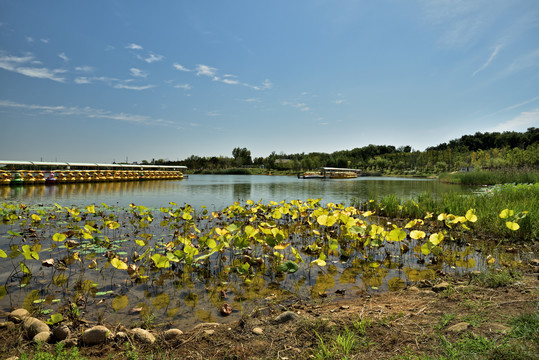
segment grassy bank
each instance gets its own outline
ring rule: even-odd
[[[490,188],[481,194],[467,195],[461,195],[453,193],[442,194],[439,198],[429,193],[424,193],[412,199],[406,200],[393,195],[388,195],[379,200],[364,204],[354,204],[358,206],[366,207],[370,210],[376,210],[380,215],[395,218],[424,218],[430,214],[435,217],[443,213],[448,213],[462,215],[466,214],[469,209],[475,209],[475,213],[478,219],[473,225],[473,230],[478,233],[487,234],[502,239],[517,241],[537,240],[539,236],[539,189],[539,183],[532,185],[523,184],[519,185],[506,184]],[[515,231],[508,227],[507,222],[518,223],[519,229]],[[513,210],[502,214],[503,209]]]
[[[539,171],[533,170],[528,170],[504,171],[498,170],[500,171],[475,171],[469,172],[447,173],[440,174],[439,180],[443,182],[467,185],[491,185],[513,183],[535,183],[539,182]]]

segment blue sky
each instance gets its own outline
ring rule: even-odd
[[[156,159],[182,160],[190,156],[231,156],[234,147],[247,147],[254,157],[275,153],[330,152],[374,144],[409,145],[418,150],[479,131],[524,131],[529,127],[539,127],[539,0],[447,0],[371,1],[333,0],[255,1],[251,0],[179,1],[0,1],[0,159],[88,162],[136,161]]]

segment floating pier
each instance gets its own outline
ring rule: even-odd
[[[40,162],[24,161],[0,161],[0,185],[9,185],[13,186],[26,185],[51,185],[67,183],[97,182],[132,181],[151,180],[181,180],[184,176],[182,171],[188,168],[184,166],[179,166],[144,164],[110,164],[88,163]]]

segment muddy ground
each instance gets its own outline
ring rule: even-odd
[[[477,348],[478,357],[505,359],[512,353],[513,358],[539,358],[539,329],[535,329],[528,339],[514,339],[514,319],[524,314],[531,314],[537,319],[539,308],[539,266],[534,260],[517,271],[497,271],[501,274],[513,274],[514,278],[501,286],[486,283],[477,275],[467,275],[459,278],[444,277],[431,282],[421,282],[400,291],[370,295],[362,292],[352,299],[343,300],[339,294],[328,294],[327,298],[313,302],[296,301],[285,306],[277,304],[243,316],[242,320],[218,325],[206,324],[187,331],[176,340],[166,342],[161,334],[167,325],[155,326],[151,331],[158,336],[153,346],[139,345],[130,339],[128,343],[111,341],[106,344],[91,346],[78,345],[81,356],[90,359],[291,359],[325,358],[372,359],[461,358],[448,356],[448,351],[458,350],[457,344],[466,343],[467,339],[485,339],[485,349]],[[0,359],[34,353],[36,345],[24,338],[19,325],[0,328]],[[342,349],[346,333],[351,341],[350,351]],[[40,349],[54,352],[55,344],[45,344]],[[275,318],[288,311],[289,317],[279,323]],[[124,330],[113,324],[105,324],[114,332]],[[79,333],[84,328],[95,324],[82,324]]]

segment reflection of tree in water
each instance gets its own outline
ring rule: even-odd
[[[233,196],[235,200],[246,200],[250,199],[251,193],[251,184],[240,183],[238,184],[233,184]]]

